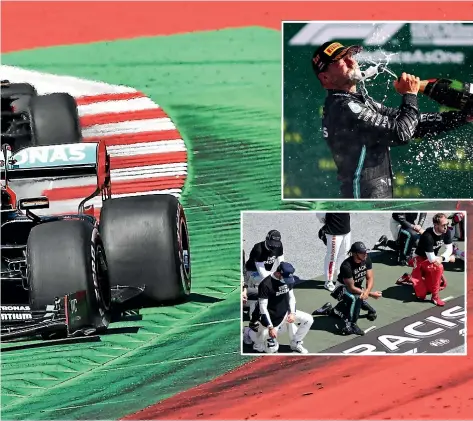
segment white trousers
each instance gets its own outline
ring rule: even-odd
[[[327,252],[325,257],[324,268],[325,282],[333,281],[335,272],[339,273],[338,272],[340,268],[342,262],[348,257],[347,254],[351,246],[351,233],[343,235],[336,235],[326,234],[327,242]]]
[[[279,336],[281,334],[287,331],[291,342],[292,343],[302,342],[309,331],[311,326],[313,323],[313,318],[310,314],[296,309],[295,316],[295,321],[292,323],[287,322],[287,315],[281,323],[276,328]],[[260,325],[257,333],[251,329],[248,334],[255,345],[255,349],[269,353],[276,352],[279,347],[278,338],[275,337],[276,347],[270,350],[267,345],[267,341],[269,338],[269,329],[261,325]]]

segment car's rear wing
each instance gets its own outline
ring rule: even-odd
[[[61,178],[97,175],[97,187],[101,188],[109,183],[110,177],[110,170],[109,159],[104,142],[97,143],[81,143],[45,146],[35,146],[24,148],[12,154],[11,151],[4,149],[3,153],[4,157],[0,163],[0,167],[2,180],[8,181],[22,179]]]

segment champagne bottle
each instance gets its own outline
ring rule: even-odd
[[[433,100],[442,105],[469,113],[473,113],[473,84],[469,83],[461,82],[457,80],[442,78],[438,78],[436,79],[422,80],[421,82],[419,91]]]

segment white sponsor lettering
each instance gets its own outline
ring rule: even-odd
[[[399,345],[406,343],[415,343],[420,341],[420,339],[394,335],[382,335],[378,337],[378,339],[382,345],[384,345],[387,349],[391,351],[395,351],[399,350]]]
[[[415,337],[424,338],[437,335],[438,334],[444,331],[444,329],[440,328],[435,328],[431,330],[427,331],[420,331],[415,328],[427,325],[423,322],[419,321],[420,322],[415,322],[405,327],[404,328],[404,332]]]
[[[32,315],[28,313],[2,313],[1,316],[1,320],[25,320],[32,319]]]
[[[377,62],[386,60],[386,55],[390,55],[390,63],[393,64],[407,63],[412,64],[445,64],[449,63],[458,64],[463,64],[465,59],[464,53],[460,52],[454,52],[439,50],[439,49],[427,52],[418,49],[414,51],[391,51],[380,49],[381,50],[363,52],[356,56],[359,62],[363,62],[368,60]]]
[[[299,46],[302,45],[312,45],[316,46],[320,45],[328,40],[340,40],[344,39],[351,40],[362,40],[361,43],[366,46],[383,46],[393,39],[396,34],[407,24],[410,28],[410,41],[412,45],[427,46],[469,46],[473,45],[473,26],[461,23],[419,23],[392,22],[388,23],[358,23],[353,25],[349,25],[337,23],[309,23],[303,26],[299,32],[289,40],[289,45]]]
[[[440,334],[447,329],[459,328],[459,322],[462,322],[465,314],[464,308],[460,306],[456,306],[442,311],[441,315],[444,319],[434,316],[430,316],[421,321],[414,322],[402,328],[406,336],[390,335],[389,334],[378,336],[377,339],[389,352],[401,353],[401,345],[408,343],[416,343],[426,338],[432,337]],[[341,352],[345,354],[358,353],[367,353],[371,354],[382,353],[387,353],[383,350],[380,350],[378,345],[366,343],[368,344],[360,344]],[[437,347],[443,346],[451,342],[447,339],[438,338],[431,341],[429,345]],[[465,337],[465,327],[458,330],[460,335]],[[435,325],[442,326],[439,328],[429,328],[427,322]],[[417,347],[404,353],[418,353]],[[451,320],[455,319],[456,324]],[[420,327],[425,327],[421,330],[419,330]]]
[[[447,318],[447,319],[463,317],[466,315],[465,309],[460,306],[456,306],[449,309],[442,311],[441,316]]]
[[[442,346],[448,344],[450,341],[447,339],[440,338],[432,341],[430,343],[431,346]]]
[[[77,299],[71,299],[70,302],[71,314],[76,312],[77,310]]]
[[[306,25],[289,41],[289,45],[319,45],[331,39],[363,39],[363,45],[384,45],[404,26],[405,22],[395,22],[393,23],[379,23],[375,24],[369,23],[362,23],[354,25],[347,25],[335,23],[310,23]]]
[[[375,126],[379,126],[379,125],[381,122],[383,116],[380,114],[378,114],[375,122]]]
[[[431,114],[424,113],[422,114],[421,115],[421,122],[425,122],[426,121],[431,122],[438,121],[442,121],[442,117],[439,113]]]
[[[473,46],[473,26],[465,24],[457,22],[459,23],[410,23],[411,41],[411,45],[438,46]]]
[[[84,160],[86,156],[85,151],[87,146],[83,144],[72,144],[68,145],[58,145],[27,148],[15,154],[16,165],[33,164],[46,164],[58,162],[72,162]]]
[[[381,126],[384,127],[388,127],[388,128],[390,127],[389,122],[389,117],[387,116],[383,116],[383,121]]]
[[[361,105],[355,102],[351,101],[348,104],[348,106],[354,114],[359,114],[362,110],[363,109]]]
[[[31,311],[30,307],[27,305],[14,306],[8,305],[2,305],[1,307],[1,311]]]
[[[386,354],[386,352],[384,351],[376,351],[376,346],[371,344],[361,344],[363,345],[358,345],[356,346],[343,351],[344,354],[358,353],[363,354],[369,353],[370,354]]]
[[[328,129],[325,127],[323,127],[323,134],[324,138],[327,138],[329,136],[328,133]]]

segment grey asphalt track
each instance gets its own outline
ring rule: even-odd
[[[292,263],[296,270],[296,275],[303,279],[313,279],[323,274],[323,270],[326,247],[318,237],[318,232],[322,225],[317,218],[315,211],[288,211],[284,212],[244,212],[242,217],[243,239],[243,248],[247,257],[255,243],[264,240],[267,233],[272,229],[280,230],[284,249],[285,260]],[[372,248],[381,235],[385,234],[391,240],[390,221],[392,212],[381,212],[360,212],[352,213],[351,218],[352,242],[363,241],[368,248]],[[435,213],[428,213],[424,227],[431,226],[432,218]],[[454,210],[444,212],[449,214]]]

